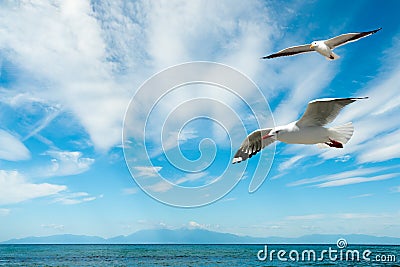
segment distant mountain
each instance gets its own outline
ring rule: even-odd
[[[163,229],[142,230],[127,236],[117,236],[112,238],[106,239],[94,236],[68,235],[70,234],[49,236],[43,237],[29,237],[18,239],[12,239],[4,242],[0,242],[0,244],[335,244],[339,238],[345,238],[349,244],[377,244],[400,245],[400,238],[388,237],[380,237],[368,235],[355,234],[349,235],[327,235],[323,234],[307,235],[295,238],[273,237],[260,238],[256,237],[235,235],[235,234],[215,232],[202,229],[192,229],[182,228],[177,230]]]
[[[94,236],[77,235],[67,234],[61,235],[56,235],[40,237],[29,237],[17,239],[13,239],[0,243],[1,244],[103,244],[107,243],[106,239],[100,237]]]
[[[212,243],[217,244],[226,244],[263,243],[267,239],[247,236],[239,236],[234,234],[214,232],[202,229],[192,229],[182,228],[175,230],[164,229],[152,230],[142,230],[127,236],[120,236],[108,239],[109,243],[129,244],[136,243],[142,244],[155,243],[170,244],[168,243],[179,244],[208,244]]]

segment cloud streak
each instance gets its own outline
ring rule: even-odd
[[[381,175],[377,175],[377,173],[390,171],[394,168],[390,167],[373,167],[369,168],[363,168],[327,175],[318,176],[313,178],[306,178],[287,184],[291,186],[312,185],[318,187],[326,187],[339,186],[351,184],[376,181],[390,179],[396,177],[398,173],[387,174]]]
[[[95,196],[91,196],[89,193],[85,192],[77,192],[75,193],[65,193],[61,194],[54,199],[54,202],[59,203],[65,205],[74,205],[83,203],[88,202],[90,202],[103,197],[103,195]]]
[[[46,183],[40,183],[38,184],[27,181],[26,178],[16,171],[10,171],[0,170],[0,205],[19,203],[25,201],[37,198],[56,195],[61,192],[67,190],[67,186],[63,185],[52,184]]]
[[[5,131],[0,129],[0,159],[2,159],[12,161],[27,160],[31,158],[30,152],[28,149],[18,138],[11,134]]]
[[[51,162],[49,166],[42,167],[39,169],[35,170],[33,176],[42,177],[68,176],[77,175],[85,172],[89,170],[91,166],[95,161],[93,158],[83,157],[82,152],[78,151],[68,151],[50,150],[43,154],[51,157]]]

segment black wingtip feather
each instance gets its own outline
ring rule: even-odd
[[[268,59],[272,58],[271,55],[266,56],[259,58],[261,59]]]

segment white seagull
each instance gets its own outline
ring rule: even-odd
[[[343,34],[332,38],[327,40],[315,41],[310,44],[303,45],[290,47],[282,50],[276,53],[267,56],[261,57],[264,59],[269,59],[284,56],[289,56],[309,52],[315,51],[319,53],[325,57],[329,60],[335,60],[341,58],[331,50],[335,49],[334,48],[338,47],[347,43],[356,41],[362,38],[373,34],[377,32],[383,28],[381,28],[374,30],[365,32],[351,33]]]
[[[329,98],[317,99],[309,102],[306,110],[300,119],[286,125],[256,130],[247,136],[234,156],[232,163],[238,163],[252,157],[265,147],[278,140],[285,143],[292,144],[316,144],[321,148],[326,147],[343,148],[343,144],[347,143],[353,135],[354,128],[351,122],[341,125],[329,128],[323,127],[327,124],[333,121],[345,106],[360,99],[365,99],[369,97],[361,97],[359,98]]]

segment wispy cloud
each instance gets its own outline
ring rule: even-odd
[[[25,177],[16,171],[8,171],[0,170],[0,205],[17,203],[41,197],[52,196],[64,191],[67,190],[67,186],[63,185],[59,185],[46,183],[40,183],[38,184],[27,181]]]
[[[193,221],[189,221],[187,225],[188,228],[191,229],[201,229],[205,228],[205,226],[197,222]]]
[[[370,197],[374,195],[370,193],[365,193],[367,194],[362,194],[349,197],[352,199],[359,198],[361,198]]]
[[[296,155],[298,156],[293,156],[293,157],[285,161],[279,165],[278,169],[280,172],[285,171],[289,169],[293,166],[305,156],[303,155]]]
[[[322,214],[309,214],[305,215],[299,215],[287,216],[286,219],[289,220],[311,220],[322,219],[326,217],[326,215]]]
[[[138,86],[151,75],[166,67],[193,60],[216,60],[240,69],[246,69],[247,75],[263,77],[263,65],[253,63],[255,58],[259,58],[270,44],[269,37],[274,31],[268,10],[261,1],[239,2],[202,2],[196,3],[177,1],[148,2],[144,1],[131,2],[119,1],[72,1],[57,3],[50,2],[9,4],[0,10],[2,18],[0,28],[5,29],[0,36],[0,46],[9,60],[17,66],[23,66],[16,70],[29,77],[35,77],[34,83],[29,84],[29,90],[24,90],[22,86],[18,88],[16,94],[21,95],[29,94],[27,101],[42,101],[51,106],[62,106],[64,111],[73,113],[79,122],[89,134],[95,147],[101,150],[106,150],[120,143],[120,128],[126,106],[132,93],[132,87]],[[47,127],[52,118],[47,116],[29,136]]]
[[[314,186],[319,187],[332,187],[348,185],[353,184],[369,182],[385,180],[394,178],[399,176],[398,172],[393,174],[389,174],[379,175],[372,177],[354,177],[342,179],[326,182],[316,185]]]
[[[120,137],[119,129],[127,102],[127,88],[117,84],[112,74],[112,63],[108,61],[101,29],[93,15],[93,11],[88,1],[69,1],[56,4],[50,2],[10,3],[2,8],[0,12],[3,19],[0,24],[3,30],[0,39],[0,45],[3,55],[20,68],[15,70],[24,76],[35,78],[27,87],[22,84],[14,90],[16,94],[24,94],[29,89],[31,96],[30,100],[40,99],[50,105],[54,104],[64,106],[66,111],[72,111],[90,135],[93,142],[98,149],[106,150],[111,146],[119,143]],[[42,124],[35,130],[42,130],[49,121],[43,120]],[[16,19],[24,16],[24,20]],[[30,43],[27,50],[26,43]]]
[[[398,49],[400,42],[397,40],[383,53],[391,56],[382,58],[382,65],[386,66],[374,77],[375,78],[356,94],[359,96],[369,96],[368,100],[361,102],[352,104],[348,109],[344,110],[337,120],[338,123],[353,121],[355,126],[354,136],[346,147],[345,153],[350,154],[356,154],[358,163],[383,162],[392,159],[400,158],[399,149],[399,144],[394,140],[399,140],[400,136],[399,128],[400,124],[399,120],[396,120],[398,110],[400,106],[400,97],[396,89],[400,74],[400,69],[397,63],[399,57]],[[330,150],[322,154],[323,158],[332,158],[342,154],[342,152]],[[395,64],[394,59],[398,59]]]
[[[162,181],[155,183],[156,184],[146,186],[146,190],[147,189],[154,192],[166,192],[172,189],[173,185],[170,183],[166,181],[162,180]]]
[[[360,219],[379,218],[384,216],[381,214],[362,213],[361,213],[341,213],[337,214],[334,214],[333,217],[341,219],[345,219],[349,220]]]
[[[392,188],[393,191],[399,193],[400,193],[400,186],[399,186]]]
[[[86,192],[77,192],[75,193],[65,193],[61,194],[54,199],[54,202],[60,203],[64,205],[73,205],[88,202],[90,202],[103,197],[103,195],[95,196],[93,196]]]
[[[376,176],[375,174],[380,172],[387,171],[392,169],[394,168],[388,167],[372,167],[370,168],[361,168],[353,170],[340,172],[341,173],[334,173],[334,174],[318,176],[313,178],[308,178],[299,180],[288,184],[290,186],[294,186],[314,184],[317,186],[326,182],[338,181],[345,180],[353,178]]]
[[[192,183],[200,180],[206,177],[210,173],[206,172],[200,172],[196,173],[189,173],[177,179],[172,181],[162,180],[158,181],[157,183],[146,186],[146,190],[147,189],[154,192],[166,192],[172,189],[174,184],[175,185],[184,185],[187,183]],[[209,182],[209,180],[205,181],[202,181],[204,182],[200,184],[203,185],[207,182]]]
[[[336,160],[335,158],[335,162],[346,162],[350,160],[351,158],[351,156],[349,155],[345,155],[343,156],[339,156]]]
[[[286,220],[293,221],[306,221],[310,220],[310,221],[326,219],[332,220],[333,219],[355,220],[373,218],[382,218],[384,217],[393,218],[397,216],[395,214],[377,213],[361,213],[349,212],[347,213],[330,213],[332,214],[326,213],[313,214],[299,215],[289,216],[285,217]]]
[[[27,148],[18,138],[11,134],[5,131],[0,129],[0,159],[2,159],[12,161],[26,160],[30,158],[30,152]]]
[[[45,167],[45,171],[39,171],[39,175],[43,177],[61,176],[65,176],[76,175],[87,171],[90,167],[95,161],[94,159],[90,158],[83,157],[82,152],[76,151],[47,151],[45,154],[52,157],[50,167],[46,168]]]
[[[139,188],[135,187],[130,187],[132,188],[124,188],[122,191],[123,194],[126,195],[133,195],[139,192]]]
[[[6,216],[10,214],[11,212],[11,210],[9,209],[4,208],[0,208],[0,216]]]
[[[174,181],[174,183],[178,185],[183,184],[187,182],[193,182],[203,178],[210,174],[207,173],[209,172],[201,172],[197,173],[190,173],[186,175],[185,176],[178,179],[179,180]]]
[[[64,231],[65,226],[61,224],[42,224],[41,227],[47,229],[51,229],[59,231]]]
[[[122,193],[125,195],[133,195],[139,192],[139,188],[135,187],[129,187],[131,188],[126,188],[122,189]]]
[[[35,125],[34,125],[33,129],[29,134],[24,137],[24,141],[37,134],[41,132],[40,131],[44,129],[57,117],[60,112],[60,110],[55,107],[50,107],[49,109],[48,107],[49,113],[44,118]]]
[[[329,62],[322,61],[318,58],[312,57],[296,61],[294,64],[290,65],[292,69],[285,74],[295,82],[289,87],[293,88],[288,92],[288,96],[282,101],[274,111],[274,118],[277,125],[286,124],[299,118],[303,113],[309,101],[317,97],[323,89],[325,89],[334,77],[336,68],[328,65]],[[314,72],[305,72],[304,66],[306,65],[313,66]],[[306,63],[303,61],[309,61]],[[279,80],[283,80],[283,78]]]
[[[152,167],[154,166],[137,166],[132,168],[139,172],[136,174],[140,177],[154,177],[158,176],[159,171],[161,171],[162,167],[158,166]]]

